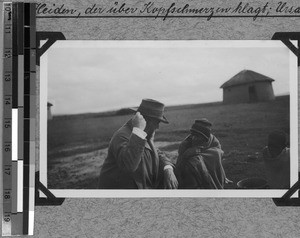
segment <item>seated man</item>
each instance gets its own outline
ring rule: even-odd
[[[226,178],[224,170],[221,161],[223,153],[220,143],[216,137],[211,132],[211,127],[212,125],[207,119],[203,118],[195,121],[190,130],[191,134],[181,143],[178,152],[179,156],[176,165],[176,173],[179,184],[179,188],[184,189],[223,189]]]
[[[286,189],[290,187],[290,151],[287,145],[287,139],[285,133],[281,131],[275,131],[270,133],[268,137],[268,145],[263,149],[263,153],[264,163],[268,184],[271,189]]]

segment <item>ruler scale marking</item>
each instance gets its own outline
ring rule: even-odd
[[[30,94],[30,4],[25,2],[24,7],[24,66],[24,94],[23,98],[24,102],[24,113],[23,117],[24,131],[23,137],[24,145],[23,158],[24,162],[23,187],[23,234],[29,234],[29,206],[30,200],[29,196],[30,192],[29,193],[30,185],[30,152],[29,154],[30,148],[30,119],[25,117],[25,115],[30,110],[27,103],[25,105],[25,97]]]
[[[16,235],[16,229],[15,224],[17,221],[17,164],[18,142],[18,131],[17,127],[18,117],[18,77],[17,79],[18,73],[18,59],[17,55],[18,51],[17,32],[18,23],[17,20],[17,4],[12,2],[12,17],[13,21],[12,26],[13,24],[12,45],[12,54],[13,52],[12,59],[12,116],[12,159],[11,157],[12,163],[12,191],[11,214],[11,224],[12,222],[11,231],[12,235]]]
[[[8,2],[2,4],[3,20],[3,53],[3,91],[3,130],[2,143],[3,147],[2,174],[3,188],[2,235],[33,235],[34,215],[35,179],[35,148],[36,96],[36,87],[35,83],[36,71],[36,24],[35,19],[36,3]]]
[[[13,104],[13,108],[18,108],[18,39],[17,41],[18,33],[18,7],[17,3],[13,3],[12,6],[12,17],[13,21],[12,26],[13,24],[12,39],[12,52],[13,58],[12,77],[12,84]]]
[[[2,138],[4,142],[3,145],[2,175],[3,186],[3,190],[2,229],[2,235],[6,236],[10,236],[12,233],[11,208],[12,200],[12,164],[11,160],[12,154],[12,110],[11,112],[12,104],[12,60],[13,56],[12,45],[12,34],[13,30],[12,19],[12,3],[7,2],[2,4],[3,10],[3,25],[4,23],[3,39],[3,93],[4,98],[3,103],[3,133]]]

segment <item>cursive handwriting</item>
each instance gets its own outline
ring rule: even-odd
[[[287,2],[279,2],[277,7],[276,10],[277,13],[286,13],[299,14],[300,12],[300,7],[297,7],[290,5],[289,6]]]
[[[254,14],[253,20],[254,20],[261,14],[265,14],[266,12],[268,16],[269,13],[268,11],[269,7],[269,3],[267,1],[264,6],[260,7],[253,7],[248,3],[244,4],[241,1],[235,9],[233,9],[232,13],[247,14]]]
[[[124,3],[120,5],[118,4],[120,3],[116,2],[113,4],[116,5],[112,7],[106,12],[109,13],[115,13],[113,14],[120,13],[131,14],[136,12],[138,9],[139,8],[135,8],[126,6],[126,3]]]
[[[170,17],[197,17],[206,18],[208,21],[215,17],[246,17],[255,20],[259,17],[267,17],[271,15],[270,17],[280,17],[281,15],[294,17],[300,16],[300,6],[296,6],[284,1],[272,2],[256,3],[256,4],[243,1],[227,6],[225,3],[220,6],[202,6],[200,4],[191,5],[191,3],[178,3],[173,2],[169,4],[160,2],[150,1],[134,5],[123,2],[114,1],[114,2],[103,5],[94,3],[90,4],[82,9],[77,9],[69,7],[64,4],[59,5],[57,4],[50,4],[40,3],[36,5],[36,12],[38,16],[56,17],[56,15],[70,17],[116,17],[120,16],[137,17],[147,17],[160,18],[164,20]]]
[[[47,4],[43,3],[40,3],[36,4],[36,13],[40,15],[42,14],[45,15],[49,14],[50,16],[51,14],[58,15],[68,15],[68,14],[72,15],[77,13],[77,10],[70,8],[65,7],[65,4],[64,4],[57,6],[56,4],[52,4],[52,6],[47,6]]]

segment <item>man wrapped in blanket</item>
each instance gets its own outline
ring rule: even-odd
[[[220,143],[216,137],[211,132],[212,123],[210,123],[206,118],[195,121],[190,130],[190,135],[182,141],[179,147],[178,154],[178,159],[176,165],[176,174],[179,184],[178,188],[185,189],[223,189],[225,182],[232,182],[227,179],[221,161],[223,153]]]

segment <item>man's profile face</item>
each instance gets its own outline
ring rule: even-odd
[[[148,136],[152,135],[155,131],[159,129],[159,126],[160,120],[153,118],[147,117],[145,118],[146,122],[146,126],[145,131],[148,135]]]
[[[192,134],[191,136],[192,140],[192,146],[200,146],[205,144],[206,142],[207,144],[207,140],[204,136]]]

